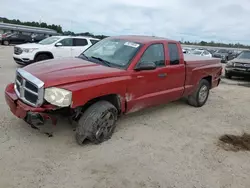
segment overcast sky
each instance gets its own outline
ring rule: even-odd
[[[19,19],[22,21],[37,21],[41,20],[50,24],[60,24],[64,30],[71,30],[75,32],[84,32],[88,31],[97,34],[115,35],[120,34],[141,34],[161,36],[178,40],[187,40],[196,41],[205,40],[210,41],[237,42],[250,44],[250,0],[171,0],[38,0],[0,0],[0,16],[12,19]]]

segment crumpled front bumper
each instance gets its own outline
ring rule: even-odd
[[[14,88],[14,84],[12,83],[7,86],[5,90],[5,99],[12,113],[19,118],[24,119],[27,123],[32,124],[38,120],[38,122],[43,123],[47,120],[51,120],[52,124],[54,124],[54,126],[57,122],[57,118],[49,113],[51,111],[56,109],[56,107],[52,105],[45,105],[41,107],[32,107],[24,103],[18,99],[18,97],[15,92]]]

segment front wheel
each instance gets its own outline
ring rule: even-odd
[[[50,59],[50,57],[46,54],[40,54],[35,58],[35,62],[37,62]]]
[[[202,79],[199,84],[195,91],[189,96],[188,97],[188,104],[195,107],[199,107],[203,106],[206,102],[208,98],[209,95],[210,85],[208,81],[204,79]]]
[[[9,41],[4,41],[3,44],[5,45],[9,45]]]
[[[75,137],[78,144],[82,145],[86,139],[96,144],[98,144],[107,140],[110,139],[114,131],[116,126],[115,124],[117,119],[118,113],[118,111],[114,105],[107,101],[98,101],[89,107],[83,114],[80,119],[79,119]]]

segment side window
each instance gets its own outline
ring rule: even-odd
[[[170,65],[178,65],[180,60],[179,53],[178,49],[177,44],[173,43],[168,43],[168,47],[170,60]]]
[[[165,59],[164,52],[164,48],[163,44],[151,44],[153,45],[149,46],[143,54],[139,62],[140,63],[146,63],[150,62],[150,63],[154,62],[155,63],[157,67],[161,67],[165,66]]]
[[[76,38],[74,40],[74,46],[84,46],[88,45],[88,41],[86,39],[82,39]]]
[[[100,40],[96,40],[90,39],[90,40],[92,44],[92,45],[98,42]]]
[[[65,38],[67,39],[63,39],[59,42],[62,43],[62,46],[73,46],[73,42],[72,38]]]

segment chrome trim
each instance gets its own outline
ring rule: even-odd
[[[16,77],[18,76],[20,76],[22,78],[22,82],[18,81],[18,79],[16,78],[14,88],[17,95],[22,101],[32,106],[36,107],[41,106],[44,100],[44,82],[34,76],[26,71],[20,68],[16,70]],[[36,103],[33,103],[26,99],[25,96],[25,91],[37,96],[37,99]],[[35,87],[37,88],[38,92],[33,91],[27,88],[26,85],[26,81],[27,81]],[[20,92],[18,91],[17,86],[18,85],[20,89]]]
[[[34,76],[28,72],[22,69],[23,68],[18,68],[17,71],[21,76],[34,84],[39,88],[43,87],[44,86],[44,82],[43,82],[39,79]]]

